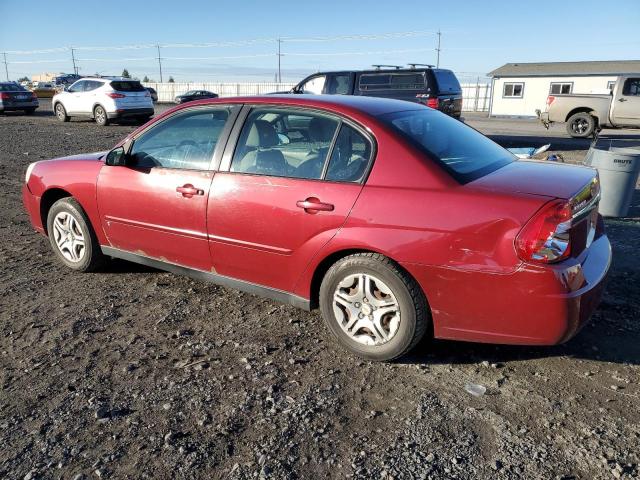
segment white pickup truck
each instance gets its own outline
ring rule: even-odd
[[[640,75],[618,77],[610,94],[568,94],[548,95],[546,112],[535,111],[546,128],[553,122],[566,122],[567,131],[570,136],[576,138],[584,138],[594,135],[603,128],[640,128]]]

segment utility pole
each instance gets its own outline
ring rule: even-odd
[[[6,80],[9,81],[8,68],[8,64],[7,59],[6,52],[3,52],[4,60],[5,72],[6,76]]]
[[[160,83],[163,83],[163,79],[162,68],[161,59],[160,44],[156,45],[158,54],[158,58],[157,56],[159,67]]]
[[[437,57],[436,68],[439,68],[440,57],[441,45],[441,33],[440,28],[437,33],[438,39],[437,47],[436,49],[437,53]]]
[[[282,55],[281,50],[282,39],[278,37],[277,41],[278,45],[277,55],[278,59],[278,70],[277,75],[278,83],[282,83],[281,72],[281,59]]]
[[[78,69],[76,65],[76,61],[74,53],[74,48],[72,47],[70,47],[72,58],[73,68],[75,76],[76,75],[78,75]]]

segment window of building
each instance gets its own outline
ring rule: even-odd
[[[573,82],[551,82],[550,87],[550,94],[571,94],[573,87]]]
[[[518,83],[505,83],[503,87],[503,98],[522,98],[524,90],[524,83],[520,82]]]

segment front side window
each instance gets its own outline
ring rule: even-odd
[[[75,83],[69,88],[69,92],[75,93],[76,92],[81,92],[85,90],[87,81],[82,80]]]
[[[295,110],[256,108],[249,115],[242,130],[234,154],[231,165],[232,172],[273,176],[312,179],[320,179],[339,122],[336,118],[318,113]]]
[[[524,83],[505,83],[503,89],[503,98],[522,98],[524,89]]]
[[[420,150],[424,151],[426,155],[442,165],[461,183],[472,181],[514,161],[514,156],[506,150],[483,135],[463,123],[437,111],[429,109],[417,109],[381,115],[381,118],[401,135]]]
[[[630,96],[640,96],[640,78],[628,78],[625,82],[623,89],[623,95]]]
[[[135,140],[130,153],[132,167],[149,168],[157,167],[177,169],[204,170],[209,169],[215,147],[229,116],[229,111],[226,107],[216,109],[197,109],[171,117],[145,133]]]
[[[321,76],[316,76],[310,79],[301,86],[302,93],[309,94],[322,94],[326,80],[326,76],[320,75]]]
[[[86,81],[85,90],[83,91],[91,91],[96,89],[102,86],[103,84],[102,82],[96,81]]]
[[[571,94],[572,92],[573,82],[552,82],[550,85],[550,94]]]

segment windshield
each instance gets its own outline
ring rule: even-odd
[[[145,89],[140,82],[134,81],[112,81],[110,84],[112,88],[116,91],[120,91],[141,92],[145,91]]]
[[[0,92],[5,92],[26,91],[26,89],[19,85],[14,83],[0,83]]]
[[[390,113],[380,116],[383,120],[413,144],[443,165],[453,177],[462,183],[467,183],[494,171],[516,159],[512,154],[480,133],[461,122],[432,109],[425,108],[414,110]]]

